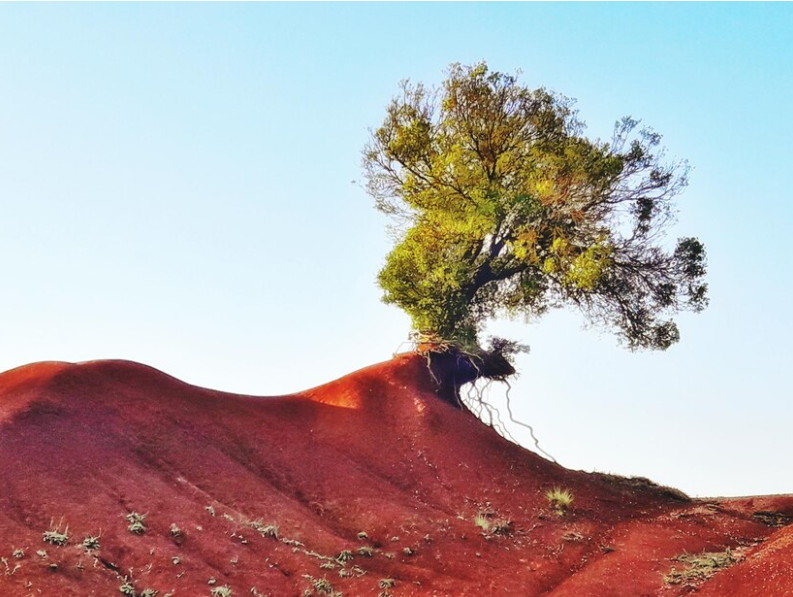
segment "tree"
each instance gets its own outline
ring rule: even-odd
[[[490,71],[484,62],[473,66],[451,65],[441,88],[433,89],[406,81],[388,106],[383,124],[372,132],[362,161],[369,191],[378,209],[394,217],[399,238],[379,276],[385,302],[401,306],[411,317],[415,330],[439,345],[452,346],[467,353],[484,355],[479,338],[484,322],[500,313],[538,316],[553,307],[574,306],[592,322],[613,330],[630,349],[665,349],[680,339],[673,315],[683,310],[701,311],[707,304],[705,247],[695,238],[680,238],[673,249],[662,246],[663,233],[674,218],[674,199],[686,185],[687,163],[665,163],[660,135],[628,117],[617,121],[611,141],[589,140],[569,98],[540,89],[532,90],[518,83],[517,76]],[[515,343],[499,342],[494,351],[506,357]]]

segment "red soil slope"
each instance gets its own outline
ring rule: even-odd
[[[277,398],[237,396],[193,387],[150,368],[130,362],[40,363],[0,374],[0,596],[70,596],[151,595],[185,597],[220,595],[289,596],[343,594],[347,596],[488,596],[493,595],[603,597],[678,596],[697,588],[702,596],[793,596],[793,527],[783,527],[793,515],[793,497],[683,501],[672,492],[643,482],[568,470],[508,442],[470,416],[437,399],[421,357],[402,356],[309,391]],[[711,578],[668,584],[663,575],[687,565],[672,560],[680,555],[729,550],[740,560]],[[576,500],[563,516],[554,513],[544,494],[555,485],[571,490]],[[43,541],[43,532],[59,527],[69,540],[63,547]],[[146,514],[143,534],[130,533],[128,514]],[[98,548],[87,550],[81,543],[88,536],[98,536]]]

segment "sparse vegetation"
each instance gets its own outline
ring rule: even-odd
[[[396,583],[394,579],[392,578],[384,578],[379,580],[379,587],[382,589],[386,589],[394,587]]]
[[[23,549],[18,548],[13,550],[12,555],[15,559],[20,559],[24,558],[25,553]]]
[[[278,539],[278,529],[277,525],[273,524],[266,524],[260,519],[248,522],[249,526],[258,532],[261,536],[276,539]]]
[[[135,597],[135,589],[133,584],[125,577],[122,581],[122,583],[119,588],[119,592],[123,595],[130,597]]]
[[[99,536],[88,536],[83,539],[82,544],[83,548],[87,551],[95,551],[100,549]]]
[[[368,539],[369,536],[368,535],[365,531],[362,531],[357,534],[357,538],[362,541]]]
[[[358,556],[359,555],[365,557],[373,557],[374,553],[372,548],[368,546],[363,546],[357,549]]]
[[[232,589],[226,585],[216,587],[211,590],[210,593],[213,597],[231,597],[233,593]]]
[[[336,559],[338,562],[343,564],[352,560],[354,556],[350,550],[342,550],[339,554]]]
[[[562,535],[562,540],[568,542],[575,542],[582,541],[584,538],[582,534],[575,531],[569,531]]]
[[[568,489],[563,489],[559,487],[554,487],[546,492],[545,496],[550,505],[558,516],[564,516],[573,503],[574,499],[572,491]]]
[[[12,576],[21,568],[21,564],[16,564],[12,569],[7,558],[3,557],[0,557],[0,561],[3,565],[5,569],[4,575],[8,576]]]
[[[57,546],[63,546],[67,544],[69,540],[69,529],[68,525],[64,527],[62,520],[56,525],[52,521],[50,525],[51,528],[44,532],[42,537],[44,542]]]
[[[723,552],[704,552],[698,555],[683,554],[676,557],[672,560],[686,565],[685,569],[679,570],[673,566],[669,573],[663,577],[667,585],[688,584],[697,584],[705,581],[715,575],[718,571],[729,567],[735,563],[741,561],[742,557],[728,549]]]
[[[628,477],[606,473],[598,473],[601,480],[607,484],[620,486],[632,490],[648,491],[657,492],[666,497],[674,501],[685,502],[690,502],[691,498],[681,490],[672,487],[660,485],[645,477]]]
[[[128,531],[137,535],[144,535],[148,528],[145,526],[144,522],[147,517],[147,514],[142,514],[133,511],[127,514],[126,518],[129,523],[128,527]]]
[[[509,533],[512,525],[512,521],[507,519],[497,517],[491,512],[479,512],[474,518],[474,524],[481,529],[483,535],[489,537],[496,535],[505,535]]]
[[[312,584],[314,589],[317,593],[329,595],[333,594],[333,589],[331,583],[326,579],[323,578],[319,579],[315,579]]]
[[[782,527],[788,525],[793,521],[793,517],[784,514],[779,512],[763,511],[757,511],[752,514],[753,517],[760,522],[770,527]]]
[[[403,551],[403,555],[409,557],[415,555],[415,551],[410,547],[406,547],[401,551]]]
[[[184,533],[182,529],[174,523],[172,523],[170,527],[170,532],[171,536],[175,539],[181,539],[184,537]]]
[[[487,515],[482,513],[478,513],[474,518],[475,525],[479,527],[484,533],[489,532],[490,525],[490,521]]]

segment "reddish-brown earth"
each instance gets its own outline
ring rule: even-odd
[[[298,596],[339,591],[348,597],[386,595],[604,597],[678,596],[694,591],[704,597],[793,596],[793,527],[784,527],[793,515],[793,497],[690,500],[645,482],[568,470],[504,440],[469,414],[438,400],[422,358],[407,354],[306,392],[275,398],[239,396],[194,387],[140,364],[116,361],[35,364],[0,374],[0,596],[119,596],[125,577],[137,596],[149,589],[177,597],[221,595],[228,586],[234,595]],[[672,568],[687,569],[676,556],[729,550],[738,561],[707,579],[669,585],[664,580]],[[556,485],[571,490],[575,501],[564,515],[555,514],[544,494]],[[63,547],[43,542],[43,532],[68,525],[68,541]],[[131,534],[126,517],[133,512],[145,514],[145,534]],[[510,520],[504,533],[485,533],[474,521],[480,513],[487,524]],[[87,551],[81,544],[86,536],[99,536],[99,549]],[[277,537],[270,536],[267,525],[277,526]],[[348,549],[350,561],[335,560]]]

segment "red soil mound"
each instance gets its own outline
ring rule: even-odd
[[[703,596],[793,595],[793,535],[784,527],[793,513],[793,498],[688,501],[649,482],[567,470],[505,440],[466,413],[438,400],[421,357],[403,356],[309,391],[273,399],[239,396],[193,387],[145,366],[127,362],[47,363],[26,366],[0,376],[0,595],[89,596],[169,594],[174,597],[222,595],[286,596],[343,594],[348,596],[507,595],[559,597],[681,595],[698,586]],[[731,568],[693,572],[677,556],[730,550]],[[574,502],[562,515],[555,512],[544,494],[555,485],[572,491]],[[134,513],[147,516],[136,526]]]

